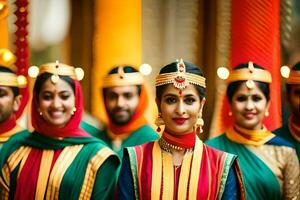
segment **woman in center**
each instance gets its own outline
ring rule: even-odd
[[[165,128],[160,139],[156,141],[125,149],[123,163],[118,183],[118,198],[121,199],[244,199],[244,190],[238,164],[235,155],[229,154],[209,147],[202,143],[197,136],[197,131],[201,132],[203,124],[202,116],[202,112],[205,101],[205,79],[201,70],[197,66],[181,60],[167,65],[161,69],[160,73],[156,79],[156,102],[158,107],[159,115],[156,124],[159,130],[163,124]]]

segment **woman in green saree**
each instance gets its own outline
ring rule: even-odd
[[[41,66],[34,86],[31,117],[34,132],[21,134],[14,137],[5,144],[0,154],[0,181],[2,188],[1,195],[1,199],[111,199],[113,194],[116,178],[116,174],[119,163],[117,156],[99,140],[92,137],[79,127],[83,111],[83,96],[79,82],[79,72],[72,67],[64,64],[56,63],[48,63]]]
[[[299,165],[294,147],[286,141],[276,136],[268,130],[263,124],[263,118],[268,115],[268,108],[270,103],[269,84],[271,81],[271,74],[257,65],[250,62],[247,64],[240,64],[233,70],[228,79],[227,95],[230,105],[231,110],[230,115],[232,115],[234,122],[233,126],[228,128],[224,134],[208,141],[206,143],[211,146],[224,151],[238,155],[240,165],[246,190],[246,199],[290,199],[299,198],[300,184]]]

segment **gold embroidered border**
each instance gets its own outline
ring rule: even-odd
[[[151,199],[154,200],[159,200],[160,198],[161,183],[162,173],[162,158],[161,149],[157,141],[155,141],[153,146],[152,157],[152,173],[151,192]]]
[[[193,155],[193,153],[189,152],[190,153],[186,153],[183,159],[183,161],[180,174],[179,182],[177,199],[186,199],[188,193],[187,192],[188,187],[189,183],[188,183],[190,176],[190,168]]]
[[[38,200],[43,200],[44,198],[45,193],[50,173],[51,165],[54,155],[54,150],[43,150],[40,166],[40,167],[37,184],[38,187],[36,188],[35,199]]]
[[[64,175],[66,171],[76,157],[80,151],[82,149],[83,145],[75,145],[73,146],[69,146],[64,148],[60,155],[55,163],[50,175],[49,181],[46,192],[46,199],[58,199],[60,185]]]
[[[163,185],[162,200],[168,200],[173,199],[174,189],[174,175],[173,160],[172,155],[168,153],[163,151],[162,155],[162,159],[163,177]]]
[[[199,180],[201,163],[203,150],[203,144],[197,136],[193,155],[193,159],[192,163],[191,172],[189,191],[189,198],[190,200],[195,199],[197,199],[198,183]]]
[[[109,156],[114,155],[114,152],[108,148],[107,147],[103,147],[105,148],[100,149],[97,153],[90,161],[87,167],[84,180],[80,194],[79,199],[90,199],[92,194],[94,183],[96,178],[97,172],[101,166],[106,160]]]

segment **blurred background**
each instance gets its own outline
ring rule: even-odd
[[[273,95],[273,104],[276,108],[271,111],[278,117],[271,120],[268,126],[272,129],[278,127],[288,114],[284,105],[284,89],[283,85],[284,81],[280,76],[279,71],[282,65],[290,66],[300,60],[300,0],[295,0],[0,0],[1,47],[6,47],[18,53],[18,39],[20,45],[25,39],[26,43],[25,47],[27,54],[19,54],[29,58],[25,68],[31,65],[39,65],[43,63],[58,61],[78,67],[82,67],[85,72],[85,77],[82,82],[85,98],[85,110],[102,123],[106,121],[100,94],[101,82],[101,77],[113,67],[123,64],[130,64],[142,69],[146,75],[148,90],[151,102],[147,113],[149,122],[153,123],[157,113],[154,101],[154,80],[161,67],[180,58],[196,64],[203,70],[207,80],[207,99],[204,111],[205,131],[204,138],[222,132],[224,127],[219,121],[225,120],[219,117],[225,113],[222,102],[226,85],[217,75],[217,68],[222,67],[230,68],[239,63],[251,60],[269,69],[277,82],[271,90],[277,93]],[[1,3],[8,8],[8,14],[5,13]],[[18,19],[24,23],[17,24]]]

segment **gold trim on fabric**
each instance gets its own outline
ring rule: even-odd
[[[199,177],[201,172],[200,171],[201,163],[202,161],[203,145],[202,141],[197,137],[196,136],[196,141],[193,156],[193,158],[191,170],[191,174],[189,188],[189,198],[190,200],[197,199],[197,197],[198,187],[192,187],[194,186],[198,186]]]
[[[287,78],[287,83],[290,84],[300,84],[300,73],[299,71],[291,70],[289,76],[288,80]]]
[[[38,200],[43,200],[44,198],[45,193],[51,168],[51,164],[54,156],[54,150],[43,150],[40,166],[39,173],[38,177],[37,184],[38,187],[36,188],[35,199]]]
[[[72,146],[69,146],[65,147],[59,156],[54,165],[50,175],[49,182],[47,188],[46,195],[46,199],[58,199],[60,185],[64,175],[66,171],[76,157],[77,155],[83,147],[85,145],[76,145]]]
[[[174,174],[173,159],[172,154],[162,151],[162,160],[163,178],[163,185],[162,200],[168,200],[173,199],[174,191]],[[161,185],[160,183],[159,185]]]
[[[193,153],[191,152],[187,152],[189,153],[186,153],[183,159],[182,165],[180,173],[178,189],[178,195],[177,199],[186,199],[187,193],[188,195],[187,191],[189,183],[190,173],[190,168],[193,155]]]
[[[4,165],[2,169],[3,179],[1,178],[0,180],[3,187],[1,196],[6,199],[6,195],[9,195],[10,176],[10,173],[17,167],[20,162],[25,162],[30,152],[31,148],[29,147],[23,147],[23,146],[18,149],[12,154],[10,156],[7,161]],[[22,170],[22,166],[20,166],[18,173]],[[5,192],[5,193],[2,192],[6,191]],[[8,196],[7,197],[8,199]]]
[[[155,141],[153,146],[152,157],[152,173],[151,192],[151,199],[154,200],[158,200],[160,199],[160,195],[162,174],[162,158],[161,149],[157,141]]]
[[[17,124],[14,128],[0,135],[0,143],[4,143],[5,142],[9,139],[10,139],[10,137],[19,132],[25,129],[23,129],[23,128],[18,125]]]
[[[108,157],[115,154],[113,151],[106,147],[105,147],[100,150],[99,150],[95,156],[93,156],[88,164],[86,171],[85,176],[80,194],[79,199],[90,199],[92,194],[93,189],[95,180],[96,178],[97,172],[101,166],[106,160]]]

